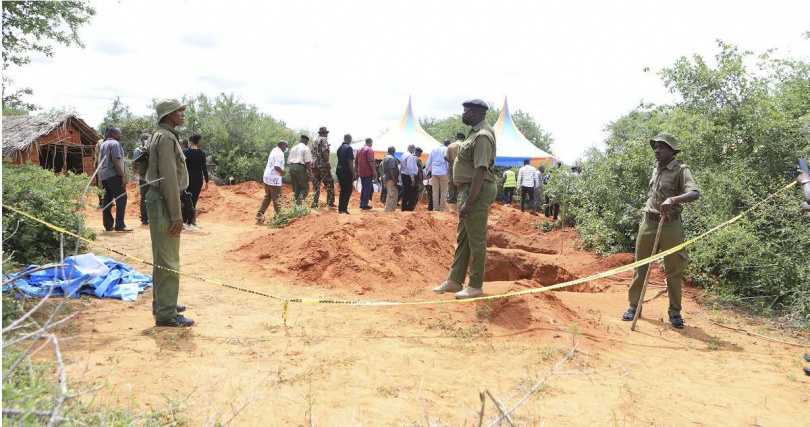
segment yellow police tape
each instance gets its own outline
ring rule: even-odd
[[[287,298],[264,293],[223,283],[156,265],[147,261],[98,244],[65,229],[40,219],[13,207],[3,205],[3,207],[42,224],[60,233],[68,235],[81,240],[92,246],[99,247],[127,258],[183,276],[233,289],[283,301],[282,317],[286,325],[289,303],[345,305],[362,306],[407,306],[464,303],[497,299],[539,293],[568,287],[625,272],[661,259],[677,252],[719,230],[740,220],[749,213],[796,185],[795,181],[775,192],[738,215],[716,226],[700,235],[674,247],[642,260],[587,277],[553,285],[507,293],[459,300],[455,299],[402,302],[374,301],[359,301],[332,299]]]

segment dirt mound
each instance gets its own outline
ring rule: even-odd
[[[254,261],[261,267],[279,271],[289,271],[306,283],[330,287],[335,286],[356,291],[362,295],[369,287],[381,288],[375,285],[416,286],[424,288],[425,283],[430,283],[446,275],[455,250],[455,228],[425,212],[383,214],[378,212],[348,216],[339,216],[328,214],[313,214],[296,221],[285,229],[264,231],[261,236],[235,250],[236,253]]]

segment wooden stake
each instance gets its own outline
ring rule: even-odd
[[[648,266],[648,267],[644,282],[642,288],[641,293],[632,323],[630,329],[634,332],[637,321],[640,316],[641,311],[644,300],[644,296],[650,278],[652,267],[652,262]],[[665,216],[661,214],[660,218],[653,247],[652,252],[650,256],[654,256],[658,250],[659,240],[663,225],[665,220]]]

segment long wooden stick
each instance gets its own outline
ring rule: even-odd
[[[652,264],[648,264],[648,268],[642,288],[640,297],[638,303],[630,329],[634,332],[636,325],[637,321],[640,316],[641,311],[644,300],[644,296],[650,277],[652,269]],[[656,254],[658,250],[659,240],[662,229],[665,219],[664,215],[661,215],[658,226],[651,255],[652,256]]]

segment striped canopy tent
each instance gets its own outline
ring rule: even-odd
[[[555,158],[550,154],[532,144],[520,131],[513,121],[506,97],[505,96],[504,104],[494,128],[497,146],[496,153],[495,166],[503,166],[507,167],[522,166],[525,160],[528,158],[535,167],[544,164],[548,166],[553,166],[556,162]]]
[[[433,149],[441,144],[423,129],[414,115],[410,98],[405,112],[402,118],[395,128],[375,139],[372,146],[376,159],[382,159],[387,153],[388,147],[394,146],[396,150],[396,157],[399,158],[407,149],[409,145],[413,144],[417,147],[423,150],[422,158],[426,161],[430,153]],[[364,141],[353,143],[352,147],[356,153],[365,143]]]

